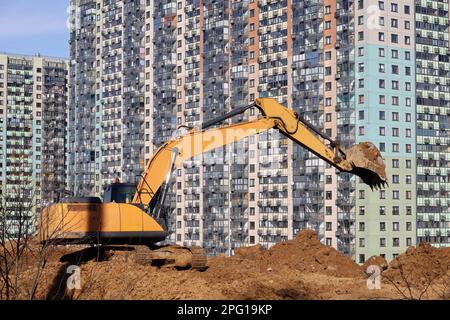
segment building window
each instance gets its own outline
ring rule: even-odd
[[[394,80],[393,82],[392,80],[392,89],[394,90],[398,90],[399,88],[399,82]]]
[[[385,40],[385,36],[384,32],[379,32],[378,35],[378,40],[380,41],[384,41]]]
[[[365,206],[360,206],[359,209],[359,215],[365,215]]]
[[[397,190],[393,190],[392,193],[392,197],[394,200],[398,200],[400,197],[399,198],[400,192]]]
[[[385,247],[386,245],[386,238],[380,238],[380,247]]]
[[[412,151],[412,145],[411,144],[407,144],[406,143],[405,148],[406,153],[411,153]]]
[[[380,222],[380,231],[385,231],[386,229],[386,223],[384,222]]]
[[[411,215],[412,213],[412,207],[410,206],[406,206],[406,215]]]
[[[411,114],[410,113],[406,113],[405,116],[405,121],[407,122],[411,122]]]
[[[408,247],[412,246],[412,238],[408,238],[410,237],[406,238],[406,244]]]
[[[360,136],[364,136],[365,132],[364,126],[360,126],[359,129],[359,134]]]
[[[359,41],[363,41],[364,39],[364,33],[365,32],[362,31],[358,32],[358,39]]]
[[[360,238],[359,241],[359,247],[363,248],[364,246],[365,248],[365,238]]]
[[[397,206],[393,206],[392,209],[392,215],[399,215],[399,207]]]
[[[398,231],[400,230],[399,226],[399,222],[393,222],[392,229],[393,227],[393,231]]]
[[[385,73],[385,64],[379,64],[379,72],[381,73]]]
[[[392,120],[395,121],[399,121],[399,113],[397,112],[392,112]]]
[[[398,12],[398,4],[394,3],[391,3],[391,12]]]
[[[365,223],[363,222],[359,222],[359,231],[363,232],[364,230],[365,232]]]
[[[404,39],[405,45],[410,45],[411,44],[411,40],[410,36],[405,36]]]
[[[406,184],[411,184],[412,182],[412,176],[410,175],[406,175],[405,178],[406,182],[405,180]]]
[[[363,104],[364,102],[364,95],[359,95],[358,98],[358,102],[359,104]]]
[[[392,183],[395,184],[399,184],[399,175],[392,175]]]
[[[410,190],[406,190],[405,192],[405,196],[407,200],[411,200],[412,198],[412,192]]]
[[[385,215],[386,213],[386,207],[384,206],[380,206],[379,209],[379,214],[381,215]]]
[[[326,231],[332,231],[332,222],[326,222]]]
[[[365,116],[364,115],[364,110],[360,110],[358,113],[358,119],[360,120],[364,120]]]
[[[412,231],[412,223],[410,222],[406,222],[406,230],[408,231]]]
[[[358,72],[362,73],[363,71],[364,73],[364,63],[359,63],[358,66]]]
[[[398,28],[398,19],[392,18],[391,21],[391,27],[394,28]]]
[[[392,168],[398,168],[400,165],[400,163],[398,159],[392,159]]]
[[[399,238],[393,238],[393,247],[399,247],[400,243],[399,240]]]
[[[363,254],[359,254],[359,263],[362,264],[365,262],[365,255]]]
[[[359,199],[365,199],[365,191],[363,190],[359,190]]]
[[[364,79],[359,79],[358,82],[358,87],[360,88],[364,88]]]
[[[391,34],[391,42],[394,43],[398,43],[398,35],[396,34]]]

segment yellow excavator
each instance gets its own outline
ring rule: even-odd
[[[321,132],[291,109],[285,108],[272,98],[259,98],[249,106],[239,107],[224,115],[203,124],[200,129],[191,129],[185,134],[171,140],[162,145],[149,160],[138,185],[116,183],[106,186],[103,201],[96,197],[74,198],[66,198],[57,203],[44,208],[41,213],[39,227],[39,235],[41,243],[94,245],[98,246],[119,245],[131,246],[136,252],[136,260],[143,263],[200,269],[206,268],[206,258],[201,247],[170,246],[154,247],[155,244],[166,239],[167,233],[167,219],[163,206],[168,189],[171,172],[188,159],[222,146],[271,129],[278,129],[282,134],[300,145],[342,172],[348,172],[356,175],[372,188],[380,188],[387,184],[385,165],[380,152],[372,143],[366,142],[355,145],[345,150],[336,142]],[[261,114],[257,120],[245,121],[230,125],[224,125],[223,121],[240,114],[253,107],[257,108]]]

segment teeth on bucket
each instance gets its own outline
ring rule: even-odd
[[[376,146],[369,142],[363,142],[346,149],[346,160],[351,163],[353,167],[350,172],[360,177],[364,183],[370,186],[373,191],[374,187],[377,190],[384,188],[388,186],[385,165],[380,152]]]

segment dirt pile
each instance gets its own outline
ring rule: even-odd
[[[304,230],[298,234],[296,239],[278,243],[266,251],[259,246],[243,248],[236,250],[236,256],[230,259],[242,259],[251,260],[262,270],[284,267],[305,272],[321,272],[330,275],[340,277],[361,277],[363,274],[362,268],[349,258],[344,256],[333,248],[321,244],[313,230]],[[216,260],[213,265],[217,267],[223,264],[223,261]]]
[[[366,283],[367,279],[363,268],[332,248],[322,245],[312,231],[306,230],[299,233],[296,239],[280,243],[267,250],[259,246],[237,249],[233,257],[219,256],[208,260],[209,268],[203,272],[188,270],[176,270],[136,264],[134,258],[135,252],[130,250],[114,250],[112,254],[98,251],[77,258],[72,252],[79,252],[80,248],[62,247],[55,248],[51,253],[42,272],[35,296],[38,299],[236,299],[392,299],[404,298],[401,270],[407,273],[413,273],[412,278],[420,282],[424,275],[448,275],[449,251],[433,248],[425,245],[410,249],[391,263],[382,275],[384,279],[381,290],[369,290]],[[29,265],[21,274],[21,298],[28,298],[37,270],[35,265]],[[66,291],[67,269],[70,265],[78,265],[81,270],[81,290]],[[441,297],[436,293],[421,296],[421,298]],[[370,261],[384,263],[375,257]],[[35,258],[28,261],[39,261]]]
[[[406,298],[417,299],[429,296],[432,290],[438,297],[450,299],[450,248],[436,248],[427,243],[421,243],[415,247],[408,248],[406,252],[395,258],[389,265],[388,269],[382,273],[383,278],[387,283],[391,283],[395,286],[400,288],[402,293]]]

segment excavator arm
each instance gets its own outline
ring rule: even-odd
[[[148,162],[141,180],[138,185],[134,196],[133,203],[139,203],[148,206],[160,188],[169,177],[172,170],[187,160],[201,154],[252,135],[258,134],[273,128],[278,129],[287,137],[300,145],[342,172],[349,172],[359,176],[367,184],[371,187],[380,187],[387,182],[384,163],[378,149],[370,142],[361,143],[346,150],[342,149],[339,145],[304,120],[300,119],[297,113],[281,105],[273,99],[267,98],[256,99],[253,105],[238,108],[214,120],[204,123],[200,130],[191,129],[188,133],[167,142],[159,148]],[[208,129],[212,126],[216,125],[227,119],[244,112],[251,107],[259,108],[262,116],[258,120],[243,122],[216,128]],[[324,141],[329,141],[329,147]]]

